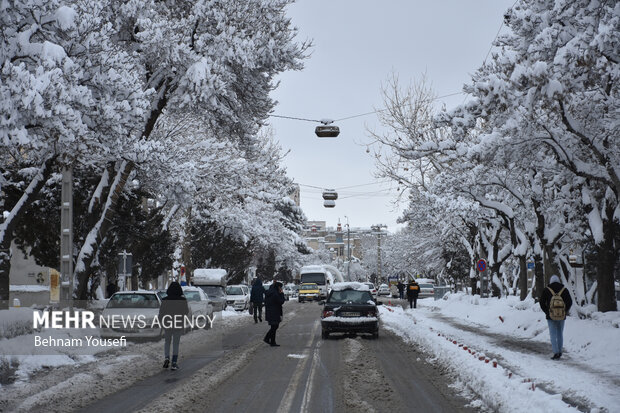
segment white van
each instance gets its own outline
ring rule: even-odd
[[[220,311],[224,310],[227,304],[225,288],[226,286],[227,272],[225,269],[215,268],[206,269],[195,269],[191,281],[192,285],[201,288],[207,295],[214,311]]]
[[[300,271],[300,278],[301,284],[306,283],[314,283],[319,286],[320,294],[320,299],[326,299],[330,291],[334,281],[332,275],[326,268],[321,265],[312,265],[308,266],[303,266]]]

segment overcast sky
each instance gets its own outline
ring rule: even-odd
[[[285,73],[279,78],[281,83],[272,96],[279,102],[273,114],[311,119],[338,119],[382,109],[381,88],[393,71],[404,85],[426,73],[437,96],[460,92],[464,84],[482,63],[502,22],[504,12],[514,4],[514,0],[402,0],[396,1],[346,0],[299,0],[288,8],[288,14],[299,31],[298,39],[313,41],[311,55],[302,71]],[[374,159],[366,151],[366,143],[370,142],[366,128],[379,130],[375,114],[337,122],[341,132],[337,138],[317,138],[314,133],[315,123],[270,117],[274,132],[284,151],[290,151],[284,161],[288,173],[301,187],[301,206],[309,220],[326,220],[328,226],[336,226],[339,219],[344,224],[347,216],[351,227],[368,227],[374,224],[385,224],[391,232],[401,227],[395,223],[405,204],[395,205],[396,184],[376,184]],[[338,189],[339,198],[334,209],[324,208],[320,190],[312,187]],[[463,103],[465,94],[439,100],[449,108]]]

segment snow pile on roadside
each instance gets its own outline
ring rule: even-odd
[[[33,311],[37,311],[30,308],[20,308],[12,307],[7,310],[0,311],[0,339],[8,339],[19,335],[33,333]]]
[[[609,351],[610,343],[620,343],[620,329],[614,327],[616,317],[609,315],[592,320],[581,320],[570,316],[566,323],[564,342],[565,353],[561,361],[549,360],[551,353],[545,316],[533,301],[520,302],[517,297],[486,299],[458,294],[453,294],[445,300],[418,300],[418,309],[380,306],[381,318],[385,327],[432,355],[435,361],[453,370],[455,381],[459,380],[478,395],[487,406],[502,412],[518,412],[537,411],[554,412],[577,411],[574,405],[587,408],[614,411],[620,404],[620,395],[617,391],[620,367],[620,353]],[[493,367],[493,361],[497,361],[497,367]]]

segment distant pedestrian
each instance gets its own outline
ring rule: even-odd
[[[116,284],[111,280],[110,279],[106,287],[107,298],[110,298],[114,293],[118,291],[118,288]]]
[[[397,286],[397,287],[399,294],[399,299],[404,299],[404,294],[405,286],[399,279]]]
[[[563,331],[566,317],[572,305],[572,300],[568,291],[562,283],[557,275],[553,275],[550,279],[550,283],[542,292],[540,299],[540,304],[541,308],[546,315],[549,331],[553,354],[551,359],[556,360],[560,359],[562,355],[563,339]]]
[[[262,322],[262,309],[264,301],[265,290],[261,281],[260,278],[256,278],[253,283],[251,290],[250,298],[251,304],[253,308],[253,313],[255,324],[259,321]]]
[[[276,342],[276,332],[282,319],[283,313],[282,307],[285,302],[285,297],[282,288],[282,283],[275,281],[277,282],[273,282],[265,294],[265,318],[270,326],[270,329],[264,338],[264,341],[272,346],[279,346]]]
[[[412,279],[407,286],[407,298],[409,302],[410,308],[417,308],[417,300],[419,293],[420,288],[417,282],[416,281]]]
[[[159,319],[160,323],[164,329],[164,350],[165,360],[162,368],[168,368],[170,364],[170,345],[172,341],[172,362],[171,369],[175,371],[178,367],[177,363],[178,359],[180,338],[183,333],[185,316],[189,314],[189,308],[181,286],[177,281],[171,283],[167,290],[166,295],[162,300],[162,304],[159,313]]]

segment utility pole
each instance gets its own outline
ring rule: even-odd
[[[73,311],[73,258],[72,254],[73,246],[72,237],[73,239],[73,226],[72,222],[73,210],[73,187],[72,183],[73,179],[72,171],[72,167],[69,166],[62,169],[61,194],[61,221],[60,252],[61,306],[69,306],[71,311]]]
[[[348,261],[347,268],[347,281],[351,281],[350,272],[351,259],[350,240],[350,230],[349,221],[347,216],[344,217],[347,219],[346,227],[347,225],[347,257]]]
[[[382,272],[381,249],[381,242],[382,228],[387,228],[387,226],[383,224],[379,224],[371,226],[371,229],[376,232],[377,236],[377,244],[378,248],[377,257],[377,267],[378,277],[377,284],[381,283],[382,277]]]

